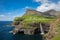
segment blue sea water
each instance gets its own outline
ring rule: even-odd
[[[10,24],[11,22],[12,24],[12,21],[0,21],[0,40],[42,40],[42,38],[40,34],[32,35],[19,34],[14,35],[8,32],[10,31],[14,28],[13,27],[9,27],[5,26]]]

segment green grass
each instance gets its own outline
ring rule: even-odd
[[[26,18],[22,21],[25,23],[35,22],[46,23],[44,22],[49,22],[53,20],[52,18],[48,18],[40,16],[27,16],[23,17]]]
[[[53,39],[52,37],[52,40],[60,40],[60,32],[59,30],[58,34],[55,35]]]
[[[33,16],[29,15],[31,16],[23,16],[19,18],[20,17],[15,18],[14,22],[16,23],[20,21],[23,22],[26,28],[27,28],[31,27],[27,24],[30,23],[37,23],[35,22],[40,23],[38,22],[43,23],[48,23],[54,19],[52,18],[40,16]],[[21,20],[22,18],[22,21]]]
[[[52,40],[60,40],[60,21],[58,21],[57,23],[56,21],[54,28],[55,30],[53,31],[57,32],[57,34],[53,36],[55,37],[52,38]]]

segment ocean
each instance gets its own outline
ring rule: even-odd
[[[11,26],[7,27],[9,26],[6,26],[12,23],[12,21],[0,21],[0,40],[42,40],[42,36],[40,34],[30,35],[26,35],[22,33],[20,34],[21,33],[14,35],[8,32],[10,31],[14,28]]]

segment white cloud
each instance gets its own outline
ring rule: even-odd
[[[0,17],[4,17],[6,15],[0,15]]]
[[[16,16],[12,15],[14,16],[10,15],[2,15],[4,14],[0,15],[0,21],[9,21],[13,20]]]
[[[23,10],[23,7],[22,9],[18,9],[10,12],[8,12],[4,15],[5,14],[0,15],[0,21],[10,21],[14,20],[15,17],[20,16],[22,15],[25,8],[27,8],[26,6]],[[21,13],[22,13],[22,14],[21,15]]]
[[[4,14],[0,15],[0,21],[9,21],[14,20],[15,17],[22,16],[26,10],[27,8],[31,8],[27,6],[26,7],[19,9],[14,10],[9,12],[6,12],[4,16]]]
[[[52,3],[52,4],[45,3],[47,4],[43,4],[40,6],[38,6],[36,10],[39,11],[43,12],[48,10],[55,9],[56,8],[56,4]]]
[[[25,10],[31,7],[27,6],[24,6],[26,7],[22,8],[22,10]]]
[[[56,6],[55,10],[60,11],[60,0],[56,5]]]
[[[0,14],[0,20],[2,21],[6,19],[6,16],[2,14],[1,16]]]
[[[40,2],[42,0],[33,0],[36,2]]]
[[[51,9],[53,9],[59,11],[60,11],[60,1],[59,1],[56,3],[53,2],[48,0],[34,0],[37,2],[41,2],[42,4],[35,9],[38,11],[44,12]]]
[[[26,9],[30,7],[26,6],[25,9]]]
[[[36,2],[41,2],[42,4],[46,3],[50,3],[50,1],[48,0],[33,0]]]

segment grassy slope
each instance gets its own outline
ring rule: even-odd
[[[19,22],[19,20],[23,19],[22,22],[24,23],[25,27],[26,28],[30,28],[30,26],[26,24],[31,23],[35,23],[35,22],[39,23],[37,22],[44,23],[48,23],[53,20],[53,18],[49,18],[41,16],[35,16],[29,15],[31,16],[23,16],[19,18],[18,16],[14,21],[15,23],[18,22]]]
[[[24,18],[23,23],[25,23],[25,28],[29,28],[30,26],[26,24],[31,23],[39,22],[42,23],[49,22],[53,19],[43,17],[39,16],[41,17],[37,16],[24,16],[25,20]]]
[[[58,34],[57,34],[51,39],[54,40],[60,40],[60,32],[59,30]]]
[[[60,19],[58,19],[55,23],[56,25],[54,27],[56,34],[51,40],[60,40]]]
[[[53,20],[52,18],[48,18],[40,16],[24,16],[24,20],[23,21],[24,23],[35,22],[39,22],[44,23],[45,22],[49,22]]]

